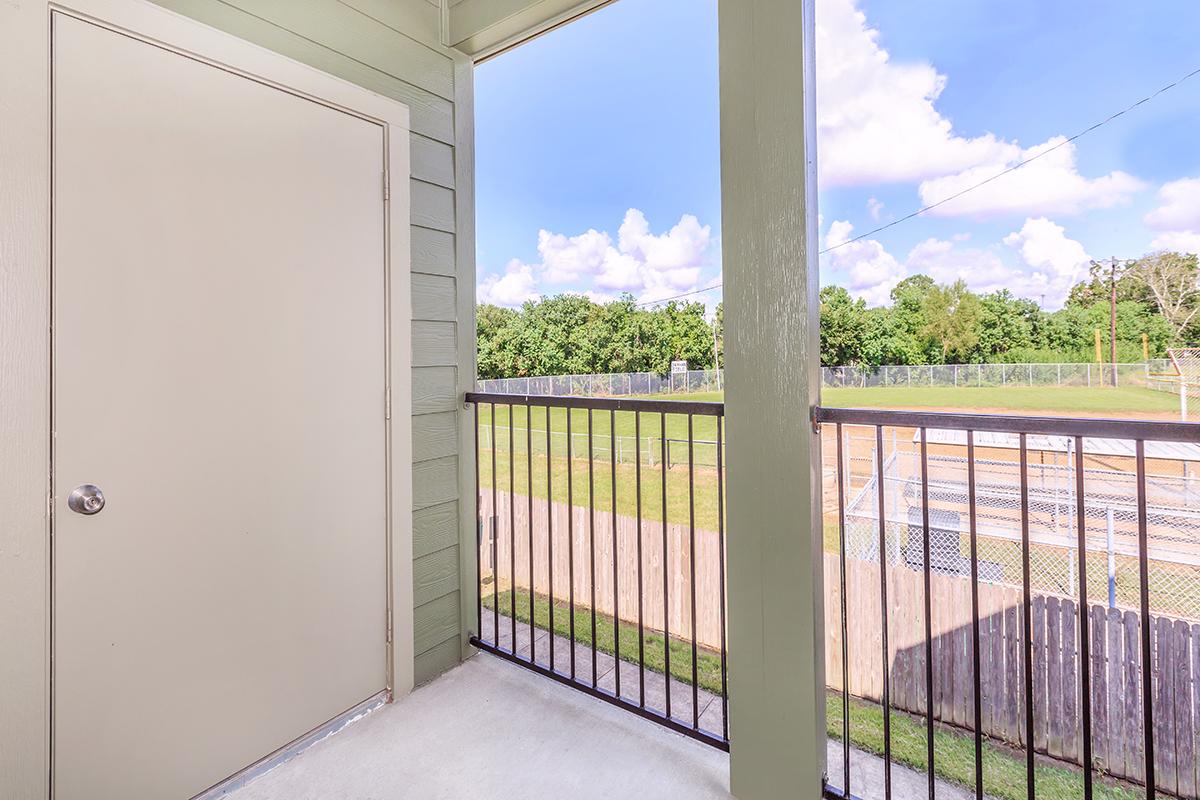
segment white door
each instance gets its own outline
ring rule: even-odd
[[[53,783],[57,800],[187,799],[386,688],[386,584],[385,277],[384,131],[375,122],[91,22],[56,14],[53,26]],[[83,484],[99,487],[105,504],[95,515],[71,511],[68,495]]]

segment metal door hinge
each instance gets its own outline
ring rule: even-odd
[[[391,391],[390,386],[385,388],[385,420],[391,420]]]
[[[382,175],[382,182],[383,198],[385,201],[390,199],[390,172],[385,170]]]
[[[392,611],[388,609],[386,617],[387,621],[386,623],[387,627],[386,632],[386,642],[391,645],[393,639]]]

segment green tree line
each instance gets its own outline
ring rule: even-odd
[[[1104,360],[1108,359],[1110,275],[1095,269],[1088,279],[1073,287],[1063,308],[1050,313],[1006,290],[983,294],[972,293],[962,281],[941,285],[925,274],[908,277],[892,289],[890,305],[871,308],[841,287],[829,286],[820,291],[820,345],[822,365],[871,368],[884,364],[908,365],[965,363],[1084,362],[1095,360],[1094,331],[1100,330]],[[707,320],[702,302],[670,302],[659,308],[639,308],[631,295],[602,305],[582,296],[564,294],[525,303],[519,310],[481,304],[477,310],[478,369],[480,378],[631,372],[667,373],[673,360],[687,360],[690,369],[711,369],[723,355],[723,308],[718,304],[714,320]],[[1124,267],[1115,278],[1118,358],[1122,361],[1141,361],[1145,334],[1150,357],[1165,357],[1167,348],[1200,341],[1200,277],[1196,256],[1162,252],[1150,254]]]

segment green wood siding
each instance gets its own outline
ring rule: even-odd
[[[460,291],[473,292],[473,266],[462,264],[456,241],[456,185],[455,130],[456,64],[452,52],[441,46],[438,8],[423,0],[182,0],[155,0],[158,4],[408,105],[411,113],[411,157],[413,370],[414,546],[415,670],[418,684],[428,680],[460,661],[459,520],[460,387],[457,324]]]

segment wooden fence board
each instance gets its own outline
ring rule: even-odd
[[[1194,734],[1193,707],[1196,698],[1192,694],[1192,665],[1189,656],[1189,626],[1184,620],[1177,620],[1170,626],[1171,646],[1170,658],[1174,661],[1175,673],[1173,707],[1171,711],[1177,727],[1175,732],[1177,783],[1177,794],[1186,797],[1196,797],[1196,754],[1194,746]]]
[[[1170,652],[1172,624],[1168,618],[1160,618],[1152,622],[1155,642],[1155,659],[1153,673],[1155,688],[1153,712],[1153,726],[1155,765],[1155,784],[1160,789],[1174,794],[1177,789],[1177,779],[1175,765],[1175,735],[1173,694],[1175,678],[1174,671],[1175,661]]]
[[[1078,709],[1080,704],[1079,693],[1082,682],[1079,678],[1079,668],[1087,669],[1088,665],[1080,660],[1076,642],[1076,626],[1080,624],[1087,625],[1088,621],[1079,616],[1076,604],[1073,600],[1063,599],[1061,604],[1062,660],[1062,669],[1063,755],[1067,760],[1079,762],[1081,758]]]
[[[1108,646],[1107,680],[1108,690],[1107,704],[1108,708],[1109,733],[1108,740],[1109,744],[1108,759],[1109,771],[1115,775],[1127,775],[1124,736],[1124,724],[1125,716],[1123,698],[1125,683],[1125,664],[1123,616],[1118,609],[1108,609],[1106,615]]]
[[[1150,666],[1141,664],[1140,621],[1137,612],[1126,611],[1123,617],[1124,658],[1125,674],[1123,721],[1123,739],[1125,754],[1125,775],[1144,782],[1144,753],[1143,742],[1140,670]]]
[[[1046,752],[1048,722],[1045,703],[1047,692],[1046,633],[1046,598],[1037,596],[1032,599],[1031,608],[1033,641],[1031,663],[1033,671],[1034,735],[1035,748],[1039,751]]]
[[[1027,733],[1019,723],[1023,701],[1021,689],[1024,683],[1024,660],[1021,656],[1023,644],[1021,640],[1021,630],[1018,626],[1018,607],[1015,605],[1005,610],[1006,646],[1005,656],[1007,667],[1005,671],[1006,679],[1006,696],[1005,700],[1007,714],[1006,731],[1011,742],[1018,744],[1024,744]]]
[[[568,528],[575,553],[574,592],[579,609],[592,603],[591,546],[595,538],[595,607],[606,616],[618,612],[622,625],[637,624],[639,601],[647,630],[661,631],[665,620],[674,636],[690,638],[691,543],[687,525],[667,525],[665,559],[662,522],[642,520],[642,595],[638,595],[637,520],[608,513],[534,499],[519,495],[510,509],[507,492],[497,492],[494,531],[491,489],[482,493],[479,506],[486,521],[481,559],[483,576],[496,575],[500,587],[547,594],[552,580],[556,600],[565,604],[568,594]],[[1092,741],[1095,766],[1114,776],[1143,781],[1140,618],[1138,614],[1092,605],[1083,616],[1074,600],[1050,596],[1032,597],[1035,750],[1078,763],[1082,755],[1081,669],[1090,668]],[[882,618],[879,600],[879,563],[850,558],[846,564],[849,693],[878,702],[885,668],[892,678],[893,707],[923,716],[931,706],[937,719],[971,730],[975,724],[970,580],[956,576],[931,574],[934,697],[925,698],[924,574],[901,563],[887,568],[889,648],[886,660],[880,650]],[[1200,746],[1200,624],[1153,617],[1152,673],[1158,787],[1195,799],[1200,782],[1196,764]],[[1022,746],[1024,740],[1022,593],[1018,587],[979,584],[981,666],[979,680],[984,734]],[[697,640],[713,650],[720,644],[719,537],[713,531],[696,530]],[[825,554],[826,603],[826,674],[829,687],[841,690],[841,585],[837,553]],[[1081,662],[1076,625],[1090,624],[1090,663]],[[576,500],[586,499],[587,479],[576,475]],[[663,597],[664,568],[670,591]],[[495,534],[495,565],[490,547]]]
[[[1039,714],[1046,718],[1046,752],[1055,757],[1061,757],[1063,753],[1063,714],[1061,656],[1062,641],[1061,632],[1061,606],[1059,598],[1051,596],[1045,599],[1046,631],[1045,651],[1042,656],[1046,666],[1046,697],[1039,695],[1038,700],[1045,705],[1035,711],[1035,716]]]
[[[1108,756],[1107,671],[1105,613],[1102,607],[1093,605],[1086,611],[1091,627],[1091,634],[1089,638],[1091,662],[1091,713],[1090,722],[1093,760],[1097,769],[1107,770]]]

